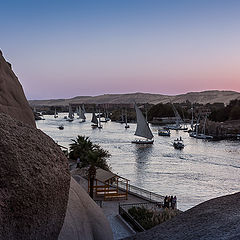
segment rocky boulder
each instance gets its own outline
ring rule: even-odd
[[[199,239],[204,240],[220,240],[229,239],[234,240],[240,239],[240,193],[234,194],[216,198],[202,203],[179,215],[174,218],[159,225],[145,232],[136,235],[132,237],[125,238],[131,240],[156,240],[164,239],[171,240],[183,240],[181,239],[190,240],[195,240]]]
[[[29,124],[32,126],[35,126],[35,122],[33,114],[31,109],[30,108],[23,91],[22,87],[13,71],[12,72],[11,66],[12,65],[7,62],[6,62],[2,55],[2,53],[0,50],[0,112],[6,113],[14,118]]]
[[[92,240],[112,240],[113,238],[112,230],[108,221],[100,207],[92,200],[84,189],[72,178],[70,186],[68,206],[66,215],[63,227],[59,236],[59,240],[79,240],[83,239]]]
[[[0,240],[30,240],[57,239],[63,224],[67,206],[70,181],[70,177],[67,159],[55,142],[41,131],[22,122],[16,120],[5,114],[0,113],[0,209]]]

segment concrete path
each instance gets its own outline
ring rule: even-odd
[[[123,220],[119,214],[119,203],[142,203],[147,202],[147,201],[133,195],[129,194],[128,196],[128,200],[124,200],[106,201],[102,201],[102,209],[104,214],[107,218],[109,222],[113,232],[114,240],[118,240],[127,237],[129,237],[135,234],[135,231]],[[78,172],[78,170],[73,170],[72,173],[73,178],[87,191],[87,180],[81,176]]]

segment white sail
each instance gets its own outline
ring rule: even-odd
[[[173,104],[172,102],[173,109],[176,119],[176,126],[179,127],[180,127],[180,123],[182,123],[183,122],[181,116],[180,115]]]
[[[99,108],[98,121],[98,128],[102,128],[101,121],[101,117],[100,110]]]
[[[79,118],[84,119],[85,121],[86,118],[84,114],[84,112],[81,108],[80,106],[79,109]]]
[[[84,105],[83,103],[82,107],[82,111],[84,115],[86,112]]]
[[[74,117],[74,116],[71,105],[69,105],[69,114],[68,115],[69,119],[73,119]]]
[[[194,124],[193,119],[193,103],[191,109],[192,110],[192,114],[191,125],[192,131],[193,129]]]
[[[143,137],[148,139],[152,139],[153,137],[153,135],[145,118],[140,110],[135,103],[135,108],[137,119],[137,128],[135,132],[135,135],[138,136]]]
[[[76,109],[76,112],[79,117],[80,115],[79,111],[80,109],[79,105]]]
[[[96,116],[94,110],[92,114],[92,118],[91,122],[95,124],[98,124],[98,120]]]

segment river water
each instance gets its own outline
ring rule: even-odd
[[[111,155],[109,162],[113,172],[130,180],[130,184],[163,195],[176,195],[178,200],[178,207],[182,210],[186,210],[202,202],[215,197],[232,193],[239,191],[240,175],[240,141],[225,141],[211,142],[199,139],[190,138],[186,132],[171,130],[171,137],[157,136],[157,126],[151,126],[155,141],[153,145],[140,145],[132,144],[131,141],[135,139],[134,133],[136,128],[136,124],[130,124],[130,129],[125,129],[124,124],[112,122],[103,123],[103,129],[92,129],[90,121],[91,119],[91,114],[86,114],[87,119],[85,123],[81,123],[77,118],[72,122],[67,122],[63,117],[67,114],[60,113],[58,118],[55,119],[52,115],[45,115],[45,120],[37,121],[37,127],[48,135],[61,145],[68,147],[72,139],[76,139],[77,135],[82,135],[89,136],[93,143],[97,143],[103,148],[109,151]],[[185,146],[184,150],[175,150],[172,144],[174,139],[181,136],[183,138]],[[64,130],[59,130],[58,125],[64,124]]]

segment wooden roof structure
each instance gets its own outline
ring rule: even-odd
[[[95,189],[95,196],[99,197],[102,196],[104,197],[104,200],[111,200],[123,198],[127,199],[128,195],[128,188],[129,180],[116,174],[97,167],[96,171],[93,188]],[[90,192],[90,179],[88,179],[88,192]],[[118,186],[121,185],[121,187]]]

